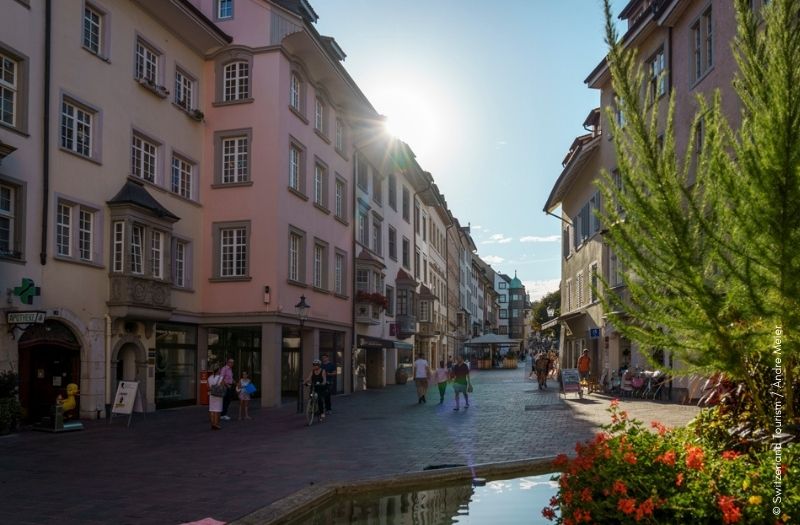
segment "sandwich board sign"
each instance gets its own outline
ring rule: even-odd
[[[571,368],[569,369],[562,369],[561,373],[562,377],[562,393],[565,395],[570,392],[577,392],[581,398],[582,397],[582,393],[580,385],[580,376],[577,368]]]
[[[112,418],[114,414],[125,414],[129,415],[128,426],[130,426],[132,415],[134,411],[145,413],[142,394],[139,390],[137,381],[120,381],[117,388],[115,395],[112,401]]]

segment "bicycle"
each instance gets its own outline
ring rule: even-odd
[[[316,415],[318,419],[321,423],[322,420],[320,415],[318,415],[319,410],[319,405],[321,402],[320,395],[314,387],[307,384],[305,385],[310,387],[310,392],[306,409],[306,415],[307,425],[310,426],[313,424]]]

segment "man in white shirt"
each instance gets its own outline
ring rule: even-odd
[[[422,353],[419,353],[413,365],[413,374],[418,396],[418,404],[426,403],[426,394],[428,387],[428,378],[430,374],[430,369],[428,361],[424,358]]]

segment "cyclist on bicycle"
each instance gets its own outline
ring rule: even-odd
[[[305,383],[307,386],[310,385],[313,392],[317,392],[317,415],[321,422],[325,417],[325,414],[323,400],[327,390],[327,381],[326,372],[321,367],[321,360],[315,359],[312,364],[312,370]]]

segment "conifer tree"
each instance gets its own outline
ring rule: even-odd
[[[615,326],[644,349],[667,348],[691,370],[710,374],[719,371],[746,384],[753,399],[753,415],[764,429],[770,427],[776,400],[780,400],[787,420],[797,422],[800,339],[800,1],[774,0],[755,13],[747,0],[736,0],[738,34],[730,46],[739,66],[733,84],[741,106],[741,124],[733,130],[722,112],[720,91],[707,98],[697,95],[697,110],[685,152],[676,150],[674,119],[675,97],[671,93],[666,115],[658,115],[658,104],[651,104],[649,90],[642,90],[644,75],[635,52],[622,46],[613,22],[609,0],[604,0],[609,65],[618,106],[625,118],[621,125],[607,108],[617,159],[617,176],[604,172],[599,185],[605,204],[599,215],[607,231],[605,239],[623,265],[624,297],[607,290],[601,299]],[[783,375],[776,375],[776,362]]]

